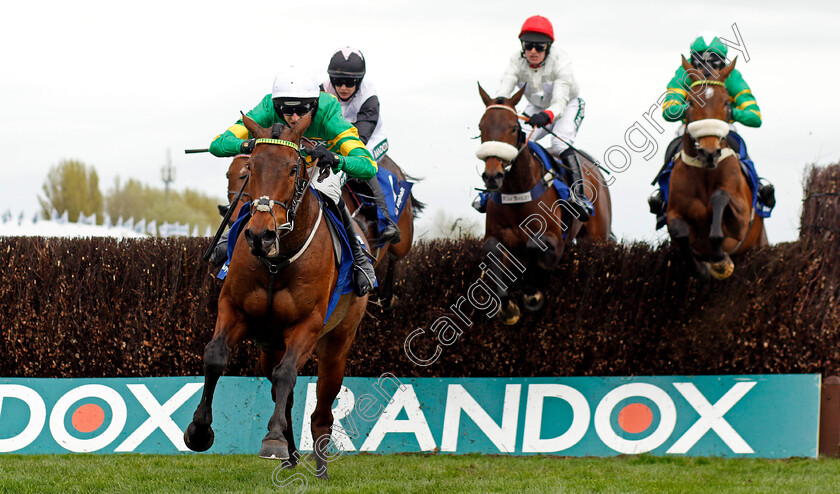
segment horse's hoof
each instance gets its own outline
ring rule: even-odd
[[[523,294],[523,304],[525,309],[532,312],[539,311],[544,306],[545,300],[543,293],[541,291],[537,291],[533,294]]]
[[[734,271],[734,262],[727,256],[724,260],[717,262],[713,262],[710,266],[710,271],[713,278],[720,280],[725,279],[731,276]]]
[[[500,311],[500,316],[504,325],[514,325],[519,321],[521,314],[519,307],[510,299],[506,308],[502,311]]]
[[[287,444],[283,441],[272,439],[264,439],[259,454],[260,458],[276,460],[287,460],[290,458]]]
[[[703,262],[701,263],[697,263],[696,269],[696,273],[698,278],[703,281],[707,281],[711,278],[711,274],[710,265],[708,262]]]
[[[196,452],[203,452],[208,450],[214,443],[214,432],[211,426],[203,427],[198,427],[195,423],[191,423],[188,427],[184,434],[184,442],[189,449]]]

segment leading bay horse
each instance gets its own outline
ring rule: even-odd
[[[670,178],[669,195],[666,217],[669,236],[699,277],[707,279],[710,275],[718,279],[728,278],[734,270],[734,264],[729,255],[737,255],[758,246],[766,246],[768,242],[762,218],[755,213],[750,186],[742,170],[738,154],[727,144],[730,98],[724,82],[734,68],[736,60],[719,71],[699,70],[682,56],[682,65],[691,81],[686,117],[687,125],[682,144],[682,151],[677,155]]]
[[[204,353],[205,386],[201,400],[184,436],[186,446],[195,451],[206,451],[214,442],[211,405],[216,385],[227,364],[232,347],[246,339],[256,339],[263,348],[260,359],[263,373],[270,379],[275,407],[259,452],[259,457],[286,460],[293,466],[297,461],[291,414],[294,387],[298,373],[314,351],[318,357],[317,403],[311,424],[318,476],[326,478],[327,451],[333,422],[332,405],[342,385],[346,359],[364,312],[368,296],[358,297],[352,292],[340,298],[331,316],[325,321],[331,294],[338,278],[330,235],[320,203],[309,188],[305,164],[298,150],[298,143],[313,117],[310,112],[291,128],[276,125],[271,129],[263,128],[244,115],[243,124],[257,141],[248,162],[251,174],[248,188],[252,196],[252,215],[243,234],[244,240],[236,243],[226,278],[219,297],[215,332]]]
[[[486,190],[501,193],[501,202],[488,200],[486,212],[485,249],[489,253],[501,243],[512,255],[523,255],[528,262],[525,275],[522,286],[524,306],[530,310],[538,310],[544,304],[544,295],[540,289],[545,283],[545,273],[554,269],[565,251],[579,236],[606,242],[611,236],[611,203],[609,191],[603,176],[597,166],[584,155],[577,153],[576,157],[581,165],[585,191],[594,208],[594,215],[585,223],[578,219],[574,210],[560,197],[550,181],[546,184],[547,170],[528,148],[515,107],[524,93],[524,87],[510,98],[492,98],[479,86],[479,93],[486,107],[479,124],[481,143],[478,156],[486,162],[482,176]],[[504,286],[495,283],[495,291],[502,304],[500,316],[505,324],[515,324],[520,316],[519,307]],[[499,279],[504,279],[501,267],[488,262],[490,272]],[[516,261],[507,258],[508,263]]]
[[[401,237],[400,242],[377,247],[373,251],[375,259],[374,265],[377,270],[377,277],[380,281],[375,293],[384,311],[395,308],[398,300],[393,290],[395,281],[395,269],[397,262],[405,257],[410,250],[413,242],[413,222],[416,214],[422,211],[426,204],[416,200],[412,192],[404,199],[406,203],[398,221]],[[229,208],[234,208],[228,220],[229,227],[239,216],[239,211],[243,204],[251,200],[249,188],[241,189],[248,176],[248,155],[237,155],[232,161],[226,174],[228,185],[227,195],[229,202],[228,206],[219,206],[220,214],[225,215]],[[351,212],[363,228],[368,245],[376,245],[377,235],[377,219],[375,206],[364,207],[359,195],[350,190],[350,181],[342,189],[343,198]],[[386,155],[379,159],[377,164],[390,172],[401,182],[409,179],[398,165]],[[315,144],[304,138],[305,147],[310,147]],[[235,199],[240,190],[242,190],[239,200]]]

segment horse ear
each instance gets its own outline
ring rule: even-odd
[[[515,93],[508,101],[509,104],[513,107],[515,107],[519,102],[524,93],[525,89],[524,85],[520,90]]]
[[[479,93],[480,95],[482,100],[485,105],[485,106],[489,106],[492,102],[492,99],[481,86],[479,82],[478,85]]]
[[[300,140],[304,132],[310,125],[312,121],[314,109],[313,111],[308,112],[295,123],[291,128],[293,138],[291,139],[294,143]]]
[[[690,73],[691,71],[696,70],[690,62],[686,59],[684,55],[681,55],[681,64],[685,71]]]
[[[261,138],[270,137],[270,130],[262,127],[252,119],[246,115],[244,113],[240,112],[242,119],[243,124],[246,128],[252,137],[257,138]]]
[[[723,68],[720,72],[720,76],[719,80],[723,81],[724,80],[729,76],[734,69],[737,59],[737,55],[730,64]]]

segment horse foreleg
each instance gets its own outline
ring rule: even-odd
[[[299,458],[294,438],[293,424],[291,414],[293,406],[294,396],[294,392],[291,392],[288,396],[286,407],[286,419],[288,426],[283,433],[288,445],[289,457],[283,464],[283,468],[293,468],[297,465]],[[279,350],[270,351],[263,349],[261,352],[261,368],[263,373],[270,381],[272,371],[281,360],[284,352]],[[276,404],[277,397],[276,388],[273,384],[271,388],[271,401]]]
[[[214,433],[211,426],[212,420],[212,401],[218,380],[224,371],[228,362],[231,348],[243,340],[246,330],[246,326],[243,315],[233,307],[229,300],[225,299],[220,301],[215,333],[213,339],[205,346],[204,365],[205,383],[201,400],[194,414],[193,419],[184,434],[184,442],[191,450],[200,452],[208,450],[214,442]]]
[[[667,222],[667,226],[670,237],[687,262],[698,276],[703,279],[708,279],[710,275],[709,266],[705,263],[699,261],[693,252],[690,242],[690,227],[684,219],[678,216],[669,216]]]
[[[261,458],[286,460],[290,459],[290,444],[287,439],[287,429],[291,434],[290,407],[287,411],[296,381],[297,374],[315,347],[322,324],[317,321],[317,317],[312,317],[305,322],[287,329],[286,334],[290,335],[286,343],[286,351],[280,363],[272,371],[270,377],[272,384],[275,389],[275,407],[269,422],[267,435],[263,439],[259,454]]]
[[[501,308],[499,312],[499,316],[504,324],[509,325],[513,325],[520,319],[521,315],[520,309],[509,293],[508,283],[512,283],[517,280],[510,280],[510,271],[505,269],[498,263],[508,261],[505,259],[499,260],[497,246],[501,243],[496,237],[488,237],[484,244],[484,250],[487,255],[488,260],[480,266],[489,281],[485,282],[491,288],[496,296],[500,301]]]
[[[710,271],[713,276],[718,279],[723,279],[729,277],[732,273],[734,269],[734,265],[729,256],[722,248],[725,235],[723,229],[723,218],[725,211],[731,200],[730,196],[725,190],[719,189],[711,194],[710,201],[712,212],[712,220],[710,229],[709,240],[711,248],[711,261]]]

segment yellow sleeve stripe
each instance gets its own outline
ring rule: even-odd
[[[668,87],[667,90],[673,93],[681,96],[684,98],[688,96],[688,93],[684,90],[680,88],[678,88]]]
[[[349,156],[351,151],[359,148],[366,149],[363,143],[359,140],[348,140],[341,143],[338,151],[340,155]],[[369,156],[362,156],[366,158]]]
[[[681,104],[683,103],[678,100],[667,100],[669,101],[665,101],[662,105],[662,109],[664,110],[672,106]]]
[[[755,113],[760,118],[761,118],[761,114],[760,111],[754,110],[755,109],[750,109],[746,111],[749,111]]]
[[[354,138],[361,143],[356,127],[351,126],[346,130],[342,132],[332,139],[327,142],[328,147],[331,149],[340,141],[347,138]]]
[[[745,89],[737,93],[733,98],[733,100],[736,100],[741,96],[745,94],[752,94],[750,89]]]
[[[747,101],[738,106],[737,109],[741,109],[740,110],[744,109],[748,106],[749,106],[753,105],[758,106],[755,100],[752,101]]]
[[[244,125],[240,124],[236,124],[228,128],[234,136],[240,139],[248,139],[249,134],[247,129]]]

